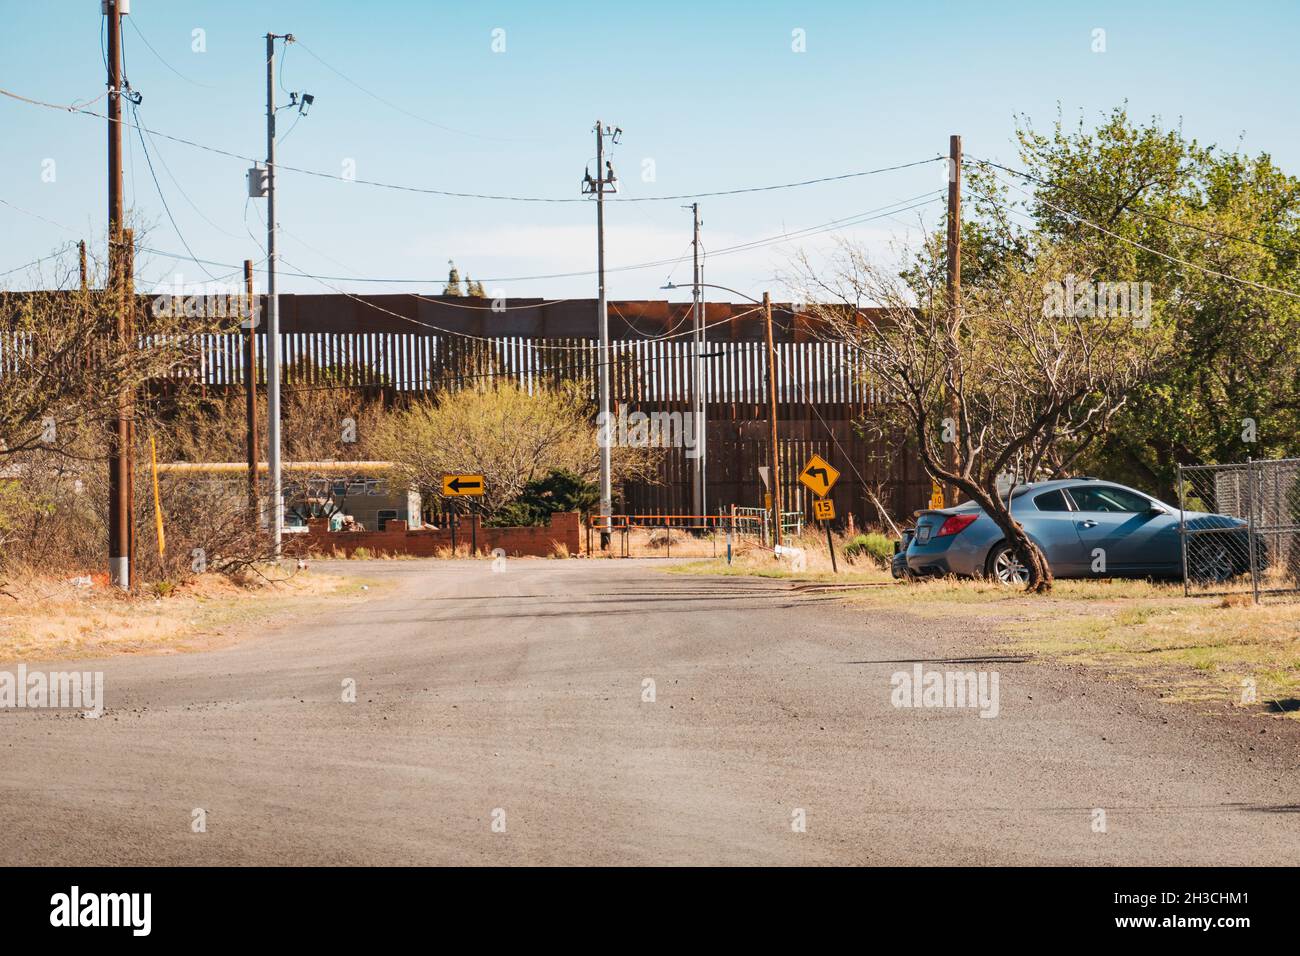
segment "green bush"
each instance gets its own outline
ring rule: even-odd
[[[596,485],[571,472],[557,468],[544,477],[531,481],[517,498],[505,504],[490,518],[483,523],[487,526],[538,526],[548,524],[552,513],[577,511],[587,514],[599,503],[599,490]]]
[[[841,551],[848,560],[855,561],[861,558],[868,558],[882,567],[888,567],[893,559],[894,551],[894,541],[881,533],[872,532],[865,534],[859,534],[845,543]]]

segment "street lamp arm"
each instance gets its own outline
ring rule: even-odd
[[[694,288],[694,287],[719,289],[741,297],[756,304],[760,304],[760,300],[737,290],[721,285],[710,283],[674,283],[670,282],[660,288],[666,290],[672,290],[684,288]]]

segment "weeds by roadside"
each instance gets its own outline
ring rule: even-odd
[[[212,573],[194,576],[178,584],[163,584],[126,594],[93,577],[62,579],[27,571],[7,571],[5,587],[11,598],[0,603],[0,661],[56,660],[127,653],[163,653],[194,649],[221,641],[221,628],[248,622],[274,611],[304,607],[325,598],[336,598],[356,582],[305,573],[291,574],[261,567],[259,573],[233,577]]]

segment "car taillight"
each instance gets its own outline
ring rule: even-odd
[[[950,515],[945,521],[936,534],[936,537],[942,536],[953,535],[961,532],[979,517],[975,514]]]

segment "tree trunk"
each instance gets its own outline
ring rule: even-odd
[[[1045,594],[1051,591],[1054,579],[1049,563],[1043,553],[1024,531],[1021,525],[1008,515],[994,514],[992,516],[1016,554],[1017,559],[1028,570],[1028,580],[1025,589],[1027,593]]]
[[[1028,570],[1028,580],[1025,589],[1027,593],[1045,594],[1051,591],[1054,579],[1050,565],[1043,553],[1029,537],[1020,524],[1011,516],[1006,504],[1000,496],[972,483],[962,488],[998,526],[1020,562]]]

